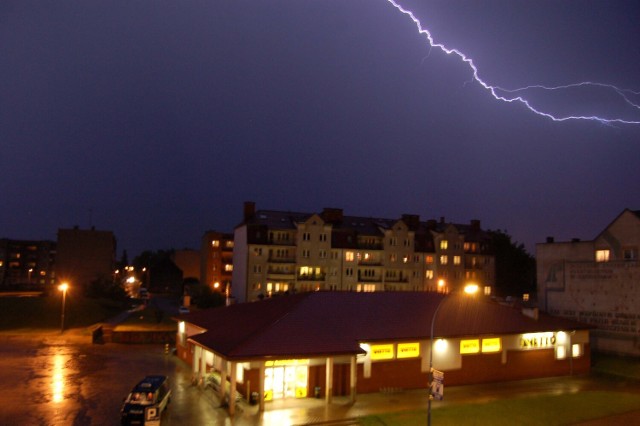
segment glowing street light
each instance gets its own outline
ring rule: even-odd
[[[464,288],[464,293],[468,295],[474,295],[478,293],[479,291],[479,285],[474,283],[468,283]]]
[[[61,333],[63,333],[64,329],[65,306],[66,297],[66,293],[69,287],[68,283],[64,282],[58,286],[58,290],[63,292],[63,296],[62,300],[61,321]]]

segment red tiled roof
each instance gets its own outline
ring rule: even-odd
[[[432,317],[440,304],[434,325],[434,337],[450,337],[511,334],[548,331],[588,329],[592,326],[540,313],[537,320],[523,315],[520,310],[499,304],[485,298],[422,292],[388,292],[366,293],[340,292],[312,292],[279,297],[258,302],[238,304],[227,307],[200,311],[185,315],[183,319],[208,331],[190,338],[196,342],[229,359],[238,359],[323,356],[361,353],[359,342],[430,339]]]

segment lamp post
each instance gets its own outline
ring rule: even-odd
[[[64,282],[65,283],[61,283],[58,287],[58,290],[62,291],[63,296],[62,299],[61,322],[61,333],[63,333],[64,329],[65,306],[66,298],[66,293],[68,289],[68,283]]]
[[[435,310],[431,320],[430,339],[429,362],[429,386],[428,409],[428,426],[431,426],[431,402],[433,398],[432,390],[433,376],[433,362],[434,328],[435,322],[437,315],[445,300],[449,299],[449,295],[445,295],[440,301],[437,306]],[[475,295],[479,290],[479,286],[476,284],[470,283],[464,286],[464,294],[469,295]]]

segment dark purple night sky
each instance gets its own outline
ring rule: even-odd
[[[116,233],[119,254],[125,248],[131,257],[145,249],[196,248],[205,230],[231,231],[241,220],[243,200],[255,200],[258,208],[316,212],[327,206],[343,208],[346,214],[393,218],[405,213],[460,222],[481,219],[483,228],[504,229],[533,253],[535,244],[552,235],[559,240],[593,238],[625,208],[640,209],[640,124],[606,124],[585,120],[553,121],[530,112],[522,105],[498,101],[472,79],[471,69],[458,58],[430,47],[413,22],[385,0],[276,0],[272,1],[76,0],[4,0],[0,6],[0,238],[55,239],[58,228],[93,226]],[[602,86],[551,91],[531,89],[525,93],[537,107],[553,114],[594,115],[640,122],[640,1],[452,1],[396,0],[414,12],[437,41],[471,56],[485,82],[510,89],[533,85],[556,86],[591,81],[637,91],[620,93]]]

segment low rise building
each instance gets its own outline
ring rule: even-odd
[[[201,282],[216,291],[227,294],[230,290],[232,280],[233,266],[234,242],[232,233],[225,233],[214,231],[206,231],[202,237],[200,270]]]
[[[366,293],[325,291],[303,293],[195,312],[178,317],[177,355],[191,366],[194,378],[201,384],[214,383],[223,401],[228,393],[231,413],[238,393],[249,399],[253,393],[262,411],[269,401],[288,398],[324,397],[328,403],[334,395],[350,395],[353,401],[358,393],[378,392],[387,389],[419,389],[428,387],[430,366],[443,373],[447,386],[588,373],[590,366],[589,326],[565,319],[551,317],[535,310],[523,311],[497,303],[486,297],[428,292],[390,292]]]
[[[551,314],[585,322],[598,327],[593,333],[594,350],[640,356],[640,262],[638,257],[640,246],[640,211],[625,209],[592,240],[583,241],[576,239],[564,242],[557,242],[552,238],[548,238],[546,243],[536,245],[538,300],[540,308]]]

